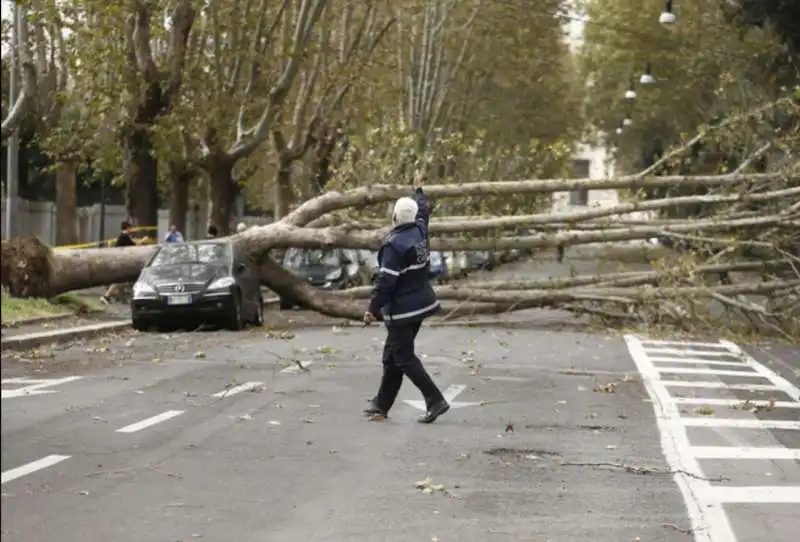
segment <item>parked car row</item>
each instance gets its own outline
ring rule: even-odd
[[[144,267],[132,289],[131,310],[133,327],[139,331],[154,327],[160,330],[183,328],[193,329],[204,323],[211,323],[233,330],[239,330],[249,324],[263,325],[263,302],[258,267],[248,254],[223,238],[200,241],[159,245]],[[284,267],[313,286],[326,290],[336,290],[372,284],[378,272],[377,253],[373,251],[341,249],[292,249],[286,251],[283,260]],[[463,275],[477,269],[492,269],[500,260],[496,255],[488,251],[446,253],[431,251],[430,279],[440,280]],[[279,300],[281,309],[290,309],[298,305],[298,301],[284,297]]]

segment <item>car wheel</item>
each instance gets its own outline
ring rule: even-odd
[[[147,321],[140,318],[132,318],[132,326],[134,330],[143,332],[148,330],[150,326],[150,322]]]
[[[226,327],[231,330],[238,331],[244,328],[245,324],[243,318],[242,311],[241,294],[237,292],[233,295],[233,299],[228,317],[226,319]]]
[[[292,300],[281,297],[280,299],[280,303],[279,305],[281,310],[290,310],[293,308],[295,304]]]
[[[264,322],[263,298],[259,295],[256,313],[253,323],[254,325],[259,327],[263,326]]]

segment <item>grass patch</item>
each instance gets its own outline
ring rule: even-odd
[[[3,323],[33,318],[62,315],[63,314],[82,314],[99,310],[102,308],[99,304],[86,300],[75,294],[71,293],[61,294],[51,299],[35,298],[15,298],[3,291],[1,313]]]

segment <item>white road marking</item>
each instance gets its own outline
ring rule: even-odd
[[[728,350],[694,350],[688,349],[684,350],[675,348],[649,348],[645,347],[646,352],[652,361],[654,359],[653,355],[659,356],[663,354],[670,355],[674,355],[680,357],[699,357],[703,356],[712,357],[739,357]]]
[[[303,372],[297,364],[293,364],[285,368],[280,371],[282,373],[289,373],[291,374]],[[312,361],[298,361],[299,365],[304,369],[308,369],[313,363]]]
[[[82,379],[82,376],[72,376],[56,379],[32,379],[27,377],[6,379],[0,381],[2,385],[28,384],[23,387],[9,390],[4,388],[0,394],[0,398],[5,399],[48,394],[56,393],[58,390],[50,390],[44,389]]]
[[[702,459],[758,459],[781,460],[800,460],[800,449],[793,449],[782,447],[750,447],[746,448],[731,446],[697,446],[690,449],[695,458]]]
[[[134,433],[175,417],[180,415],[185,412],[181,410],[171,410],[133,424],[129,425],[117,430],[116,432],[123,433]]]
[[[725,398],[699,398],[693,397],[689,398],[679,397],[673,399],[676,404],[697,405],[722,406],[739,407],[739,406],[750,408],[758,406],[763,407],[786,408],[800,408],[800,402],[788,401],[771,401],[762,399],[746,401],[747,400],[736,398],[731,399]]]
[[[692,364],[714,366],[724,366],[733,367],[748,368],[749,366],[741,361],[723,361],[694,358],[657,357],[651,357],[650,361],[654,363],[667,363]]]
[[[448,403],[449,403],[451,408],[461,408],[469,406],[479,406],[481,402],[457,402],[453,400],[466,389],[466,385],[450,385],[442,394]],[[428,409],[424,401],[420,400],[404,400],[404,402],[413,407],[424,412]]]
[[[228,388],[212,395],[212,397],[217,398],[222,398],[232,396],[245,391],[251,391],[263,385],[263,382],[251,381],[234,387]]]
[[[703,500],[714,501],[729,504],[800,504],[800,487],[782,486],[741,486],[737,487],[727,486],[710,486],[704,490]]]
[[[642,340],[632,335],[626,335],[625,339],[631,356],[636,364],[653,405],[666,459],[676,474],[674,478],[684,497],[696,542],[738,542],[723,507],[724,503],[800,503],[800,487],[736,487],[712,485],[702,471],[698,459],[709,461],[716,459],[729,460],[800,460],[800,450],[781,447],[723,446],[693,446],[688,438],[686,427],[742,429],[781,429],[800,430],[800,421],[763,420],[752,417],[747,419],[705,418],[680,417],[680,404],[739,405],[744,403],[743,399],[697,398],[676,398],[670,395],[669,387],[783,392],[793,400],[773,403],[776,407],[800,408],[800,390],[789,382],[749,356],[733,343],[722,341],[718,344]],[[657,366],[658,356],[650,357],[655,349],[647,345],[671,346],[694,355],[693,347],[723,349],[751,371],[740,371],[706,368]],[[701,381],[661,380],[661,376],[668,373],[749,377],[765,380],[769,384],[730,384],[720,381]],[[711,360],[695,360],[691,362],[718,365]],[[770,404],[769,401],[759,400],[752,404]],[[674,366],[685,361],[672,360]],[[745,444],[750,444],[746,439],[739,439]]]
[[[1,478],[1,484],[5,484],[11,481],[42,469],[50,467],[71,457],[72,456],[60,455],[49,455],[47,456],[35,461],[9,470],[2,473]]]
[[[770,384],[727,384],[721,381],[674,381],[662,380],[661,382],[664,386],[671,387],[680,387],[716,389],[725,389],[747,391],[771,391],[780,390],[777,386]]]
[[[759,373],[751,371],[740,371],[716,369],[675,367],[653,366],[654,369],[659,373],[686,374],[707,374],[725,376],[743,376],[763,378]],[[652,364],[648,359],[648,363]]]
[[[724,427],[752,429],[800,430],[800,421],[778,420],[767,420],[755,418],[747,419],[725,418],[682,418],[681,422],[684,426],[691,427],[707,427],[709,428]]]
[[[647,345],[663,346],[672,347],[670,346],[708,348],[729,350],[728,346],[719,342],[714,343],[702,342],[688,342],[664,340],[657,340],[641,339],[639,342],[644,350],[649,350],[651,347]]]

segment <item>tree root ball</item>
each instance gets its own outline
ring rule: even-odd
[[[1,261],[2,286],[8,291],[9,295],[16,297],[49,297],[53,266],[51,249],[37,238],[33,237],[18,237],[2,241],[2,248],[0,253]]]

